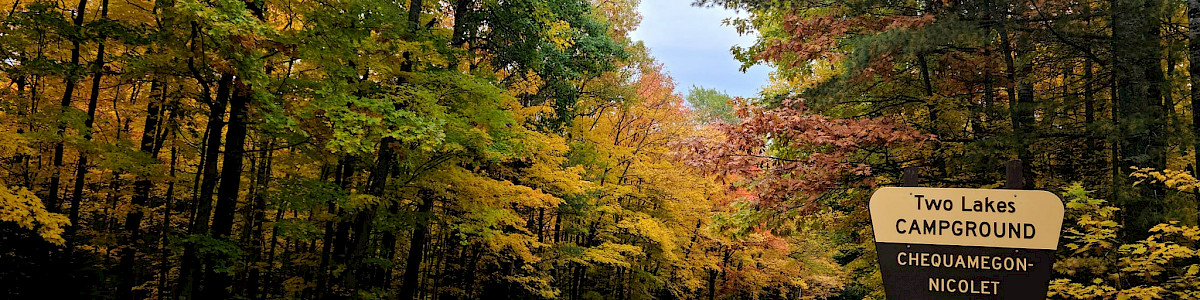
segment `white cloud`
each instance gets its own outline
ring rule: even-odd
[[[736,96],[755,96],[762,85],[766,83],[770,68],[761,66],[752,68],[746,73],[739,72],[740,63],[733,58],[729,48],[736,45],[747,46],[753,44],[754,36],[739,36],[734,28],[723,24],[724,19],[739,16],[735,11],[718,8],[691,7],[691,0],[643,0],[639,10],[644,17],[638,31],[631,33],[631,37],[644,43],[678,83],[677,91],[684,94],[692,84],[725,91]]]

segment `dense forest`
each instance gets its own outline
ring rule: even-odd
[[[692,5],[746,12],[726,24],[758,39],[752,46],[730,48],[744,66],[769,65],[775,70],[757,97],[733,97],[703,86],[679,94],[674,80],[631,32],[639,26],[638,0],[2,0],[0,18],[0,299],[884,299],[866,204],[876,187],[900,185],[903,169],[918,170],[921,186],[1004,188],[1009,162],[1021,165],[1023,186],[1061,195],[1068,210],[1048,299],[1200,299],[1200,118],[1200,53],[1200,1],[1147,0],[700,0]]]

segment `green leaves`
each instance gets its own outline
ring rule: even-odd
[[[545,79],[537,94],[522,100],[528,105],[546,105],[553,108],[554,115],[542,118],[538,125],[547,131],[558,131],[573,121],[580,92],[579,82],[616,68],[616,63],[628,57],[623,46],[609,36],[607,24],[601,23],[590,14],[591,5],[588,1],[578,0],[557,1],[535,0],[500,1],[482,1],[482,10],[489,13],[469,14],[467,20],[471,24],[506,24],[502,30],[472,30],[465,33],[467,43],[480,42],[492,55],[492,65],[495,71],[503,71],[510,74],[507,84],[513,84],[528,72],[533,72]]]
[[[308,178],[286,178],[277,181],[274,188],[268,193],[268,197],[273,200],[270,205],[278,209],[305,211],[321,211],[331,202],[341,204],[348,199],[348,192],[331,182]]]
[[[434,147],[441,144],[445,136],[444,120],[439,113],[440,107],[422,107],[417,105],[431,105],[429,98],[417,93],[408,93],[400,95],[380,95],[376,98],[360,97],[343,93],[329,92],[317,92],[319,100],[314,102],[314,107],[332,131],[325,144],[326,149],[338,153],[357,155],[373,152],[379,145],[379,141],[385,137],[391,137],[426,151],[432,151]],[[421,112],[397,108],[412,106],[418,109],[434,109]],[[397,105],[405,102],[416,105]]]
[[[194,245],[198,256],[210,258],[215,264],[213,267],[215,272],[232,273],[242,266],[238,263],[244,260],[245,251],[235,242],[227,239],[216,238],[210,235],[204,234],[189,234],[180,240],[181,243]]]
[[[692,86],[688,91],[686,98],[688,103],[695,111],[700,122],[705,123],[712,123],[721,122],[733,124],[739,120],[733,114],[733,98],[727,94],[716,90],[697,86]]]
[[[215,38],[232,38],[237,39],[270,34],[271,29],[256,18],[246,6],[246,1],[240,0],[217,0],[207,1],[185,0],[177,0],[175,7],[182,17],[205,23],[205,32]],[[234,40],[230,42],[245,42],[248,40]]]

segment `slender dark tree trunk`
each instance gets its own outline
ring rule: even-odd
[[[317,291],[319,299],[332,298],[329,287],[331,280],[330,267],[334,258],[336,249],[342,249],[345,247],[337,245],[339,242],[344,243],[344,239],[338,239],[336,233],[343,230],[348,226],[344,223],[339,228],[335,228],[336,218],[326,221],[322,244],[321,262],[318,268],[318,276]],[[336,181],[340,188],[344,190],[349,190],[351,178],[355,172],[355,159],[352,157],[343,157],[339,162],[338,166],[335,171],[336,175]],[[327,205],[327,212],[331,215],[339,215],[339,209],[332,200]]]
[[[397,240],[395,231],[385,231],[380,241],[379,258],[392,262],[395,258],[395,252],[397,245]],[[376,268],[371,276],[372,280],[372,286],[382,287],[389,283],[393,274],[392,268]],[[400,211],[398,202],[393,202],[388,208],[390,215],[397,215]]]
[[[1195,174],[1200,174],[1200,0],[1187,0],[1187,7],[1188,24],[1189,32],[1189,44],[1188,51],[1189,71],[1191,87],[1190,92],[1192,120],[1191,130],[1193,138],[1193,170]],[[1196,203],[1198,211],[1200,211],[1200,190],[1197,190],[1195,196]]]
[[[163,208],[163,219],[160,246],[160,258],[158,290],[157,299],[168,299],[162,294],[169,289],[167,288],[170,276],[171,265],[169,258],[170,249],[168,243],[171,239],[171,230],[172,226],[171,221],[175,197],[174,195],[176,183],[174,179],[176,175],[178,158],[177,148],[173,145],[170,149],[170,169],[169,174],[172,179],[168,184],[165,196],[165,200]],[[174,140],[174,133],[172,137]]]
[[[212,223],[212,235],[217,239],[228,239],[232,231],[241,182],[241,176],[244,163],[244,150],[247,131],[246,121],[247,107],[251,97],[250,87],[243,84],[240,79],[235,79],[233,85],[233,94],[230,100],[230,115],[226,135],[224,157],[221,173],[220,185],[217,195],[217,200]],[[229,297],[228,289],[231,282],[231,275],[224,272],[213,272],[208,275],[209,281],[204,285],[206,299],[225,299]],[[213,269],[212,264],[216,261],[210,261],[209,270]],[[225,261],[229,258],[219,258]]]
[[[1090,60],[1084,61],[1084,73],[1083,82],[1084,86],[1083,95],[1084,106],[1085,128],[1088,133],[1087,141],[1088,147],[1090,153],[1099,153],[1101,150],[1097,143],[1097,138],[1094,132],[1097,129],[1095,128],[1097,107],[1096,108],[1095,89],[1092,87],[1094,78],[1093,64]]]
[[[261,154],[256,168],[253,193],[251,194],[254,199],[252,207],[247,210],[248,225],[242,231],[242,239],[249,249],[250,258],[247,264],[250,268],[243,294],[252,299],[261,299],[260,291],[262,270],[255,265],[263,259],[263,251],[265,247],[263,241],[266,203],[266,191],[269,187],[269,183],[271,179],[272,157],[273,152],[269,149],[274,146],[274,141],[270,139],[264,143],[266,148]]]
[[[77,35],[70,37],[72,45],[69,65],[66,76],[63,95],[60,102],[58,137],[65,139],[65,132],[66,128],[63,116],[70,108],[78,78],[75,69],[79,67],[81,56],[81,37]],[[49,183],[44,203],[47,209],[52,212],[59,211],[59,188],[61,180],[61,171],[63,164],[64,141],[60,140],[55,143],[53,155],[53,171]],[[79,0],[73,20],[73,30],[83,31],[83,27],[87,0]]]
[[[1166,165],[1166,145],[1162,83],[1164,75],[1161,67],[1160,12],[1162,0],[1113,0],[1113,23],[1114,75],[1117,87],[1115,105],[1119,107],[1120,115],[1114,116],[1120,123],[1122,149],[1120,153],[1116,182],[1129,182],[1123,176],[1132,167],[1163,169]],[[1146,234],[1148,229],[1163,220],[1163,189],[1145,185],[1130,189],[1137,194],[1119,193],[1116,203],[1122,207],[1122,216],[1129,239],[1139,239]]]
[[[1009,107],[1010,119],[1014,140],[1014,153],[1022,162],[1024,186],[1033,188],[1035,179],[1032,172],[1032,155],[1029,149],[1030,141],[1034,138],[1032,129],[1034,120],[1033,116],[1034,96],[1032,83],[1029,82],[1028,75],[1031,66],[1018,66],[1014,59],[1021,47],[1014,44],[1006,25],[1001,23],[997,30],[1000,36],[1001,49],[1006,68],[1005,72],[1008,80],[1007,87],[1007,93],[1009,97]]]
[[[207,135],[205,139],[203,154],[202,178],[200,184],[199,196],[196,200],[196,212],[191,221],[190,235],[206,235],[209,231],[209,222],[212,211],[212,195],[218,181],[218,161],[220,153],[221,135],[224,124],[225,109],[230,97],[230,86],[232,82],[232,75],[223,74],[218,81],[216,97],[210,107],[206,129]],[[181,275],[183,279],[181,285],[182,291],[177,296],[187,295],[193,299],[198,298],[196,294],[199,290],[197,284],[200,279],[202,265],[194,243],[189,243],[185,250],[181,268]]]
[[[423,254],[429,231],[429,215],[433,204],[434,196],[430,193],[424,193],[421,196],[422,202],[418,205],[417,214],[418,221],[416,226],[413,231],[405,266],[404,278],[400,288],[399,294],[401,299],[412,299],[416,297],[418,281],[420,277],[419,271],[423,260]]]
[[[928,129],[930,133],[937,135],[941,134],[939,128],[940,111],[934,95],[934,89],[932,84],[931,73],[926,53],[918,54],[918,59],[926,104],[928,112]],[[931,159],[933,163],[933,168],[939,173],[943,174],[947,171],[941,144],[936,141],[932,141],[934,154],[933,152]],[[629,165],[626,165],[627,172]]]
[[[466,34],[468,22],[467,22],[471,12],[474,8],[475,0],[456,0],[454,7],[454,15],[455,23],[450,41],[450,46],[453,48],[458,48],[466,43]]]
[[[85,121],[85,127],[84,137],[85,141],[91,141],[93,135],[92,131],[100,92],[100,85],[104,71],[105,47],[106,34],[102,32],[99,36],[96,57],[92,65],[92,75],[91,92],[89,96],[87,115]],[[86,176],[88,172],[88,156],[82,148],[79,152],[79,157],[75,174],[75,178],[74,187],[70,201],[69,219],[71,223],[71,233],[74,233],[79,227],[79,216]],[[106,20],[108,14],[109,0],[103,0],[101,6],[101,11],[100,20]]]
[[[203,173],[196,217],[193,221],[193,234],[208,234],[210,226],[210,219],[212,215],[212,199],[214,191],[219,181],[219,157],[221,153],[221,134],[225,125],[225,111],[230,98],[230,91],[233,80],[232,75],[224,73],[219,80],[218,84],[216,101],[210,106],[209,117],[206,130],[208,135],[205,143]]]
[[[126,242],[126,251],[124,251],[119,273],[122,277],[122,283],[119,287],[118,293],[132,293],[132,288],[137,285],[133,275],[136,248],[132,248],[141,237],[140,224],[144,216],[140,207],[147,205],[150,197],[151,182],[145,175],[134,182],[134,194],[131,200],[133,210],[126,216],[125,229],[129,233],[129,238]],[[154,140],[156,136],[155,133],[160,124],[160,111],[162,107],[160,99],[156,99],[157,93],[161,93],[162,87],[159,81],[152,82],[150,101],[148,100],[147,115],[143,128],[143,132],[139,145],[139,150],[153,159],[157,159],[157,153],[153,151]],[[129,294],[120,298],[125,299],[133,295]]]
[[[346,284],[355,289],[360,289],[366,287],[360,280],[365,275],[370,274],[372,270],[367,270],[362,263],[366,255],[372,229],[371,223],[375,217],[375,209],[364,209],[355,216],[353,227],[354,235],[347,260],[348,268],[346,275]],[[398,142],[393,138],[389,137],[382,139],[375,166],[371,172],[370,182],[366,194],[378,197],[382,196],[392,169],[395,163],[395,148]]]
[[[357,214],[354,221],[354,237],[348,259],[348,268],[346,278],[346,284],[356,289],[362,289],[372,282],[359,282],[366,275],[377,273],[364,267],[362,262],[366,256],[372,228],[371,223],[375,216],[377,210],[373,209],[365,209]],[[391,137],[386,137],[381,140],[375,166],[371,172],[367,194],[378,197],[382,196],[388,180],[391,174],[391,169],[395,166],[397,153],[396,148],[400,146],[399,141]],[[408,22],[413,31],[420,30],[420,16],[423,5],[422,0],[411,0],[408,9]],[[402,71],[407,72],[413,70],[413,64],[408,52],[404,53],[405,61],[401,67]]]
[[[29,154],[20,153],[15,156],[12,165],[19,165],[22,169],[18,177],[22,180],[20,186],[28,188],[32,187],[28,165]],[[17,99],[24,99],[27,95],[26,91],[28,85],[30,92],[35,90],[30,81],[36,81],[35,77],[31,75],[24,75],[17,78],[15,82],[17,87]],[[27,118],[34,111],[30,109],[33,102],[32,93],[30,93],[28,106],[21,106],[27,103],[19,103],[17,110],[17,118],[22,122],[29,122]],[[16,130],[17,134],[21,134],[25,133],[25,129],[18,126]],[[12,167],[15,173],[16,167]]]

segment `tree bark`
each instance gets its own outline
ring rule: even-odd
[[[202,179],[200,183],[199,196],[196,200],[196,212],[192,219],[191,224],[190,234],[194,236],[207,234],[209,230],[209,222],[212,211],[212,195],[218,179],[218,161],[220,153],[221,134],[224,124],[225,109],[229,98],[232,76],[228,74],[223,74],[218,81],[216,97],[210,107],[206,130],[207,134],[204,145]],[[176,295],[188,295],[192,298],[199,298],[194,293],[198,292],[196,284],[200,276],[201,264],[194,243],[189,243],[185,250],[181,272],[182,281],[181,285],[182,291]]]
[[[79,35],[70,37],[72,45],[69,67],[65,79],[64,92],[60,102],[59,111],[59,122],[57,134],[61,138],[65,139],[65,131],[66,127],[62,117],[70,109],[77,80],[74,69],[79,67],[81,56],[81,43]],[[60,140],[55,143],[53,155],[53,169],[44,203],[47,209],[52,212],[59,212],[59,188],[61,180],[61,170],[63,163],[64,142]],[[83,26],[87,0],[79,0],[73,21],[73,30],[83,31]]]
[[[134,194],[131,200],[132,210],[126,217],[125,228],[130,238],[126,241],[126,247],[133,247],[135,242],[141,238],[140,224],[145,215],[140,208],[149,202],[151,186],[151,181],[143,175],[134,184]],[[157,99],[153,99],[156,95],[152,92],[151,98],[148,102],[147,115],[143,128],[143,132],[139,145],[139,150],[153,159],[157,159],[157,153],[153,152],[154,139],[159,123],[161,104]],[[126,248],[123,254],[122,263],[120,267],[123,280],[117,292],[121,293],[130,292],[137,284],[129,273],[133,271],[134,256],[135,248]],[[161,82],[154,81],[152,85],[152,91],[161,91]],[[118,297],[124,299],[128,297]]]
[[[346,272],[346,284],[355,289],[367,287],[358,281],[365,275],[369,274],[371,270],[365,270],[363,263],[373,227],[371,223],[375,216],[375,208],[367,208],[358,213],[355,217],[353,228],[354,235],[347,260],[348,268]],[[371,172],[370,182],[366,193],[372,196],[381,197],[395,162],[395,152],[394,148],[398,142],[392,137],[382,139],[375,166]]]
[[[1119,119],[1121,149],[1115,181],[1127,187],[1125,175],[1132,167],[1163,169],[1166,165],[1165,129],[1163,100],[1161,88],[1163,73],[1161,66],[1160,21],[1159,14],[1162,4],[1161,0],[1113,0],[1113,30],[1114,75],[1117,87],[1115,105],[1119,107],[1119,115],[1113,116]],[[1119,193],[1116,203],[1122,208],[1122,218],[1129,238],[1140,239],[1150,227],[1163,221],[1161,201],[1164,197],[1162,189],[1143,185],[1128,190],[1137,194]]]
[[[321,261],[318,270],[317,294],[319,299],[333,298],[329,288],[331,281],[331,275],[329,271],[335,256],[335,249],[342,249],[343,247],[336,245],[340,241],[344,241],[344,239],[337,239],[335,233],[337,231],[335,227],[336,219],[331,219],[326,221],[322,242]],[[355,160],[351,157],[344,157],[339,160],[338,166],[335,170],[336,182],[342,190],[350,190],[350,179],[355,172]],[[326,205],[327,213],[332,216],[336,216],[340,214],[339,209],[332,200]],[[344,223],[341,228],[348,227]]]
[[[227,240],[232,232],[244,163],[244,149],[247,132],[246,119],[247,107],[253,91],[238,78],[233,81],[233,95],[230,99],[230,115],[226,135],[224,157],[221,172],[220,185],[217,195],[217,200],[212,223],[212,236],[219,240]],[[209,274],[209,283],[205,284],[205,298],[212,299],[225,299],[229,297],[228,287],[231,283],[231,276],[225,272],[213,272]],[[212,260],[208,260],[211,269]],[[224,260],[229,258],[218,258]]]
[[[1001,23],[997,31],[1000,36],[1001,49],[1006,68],[1005,72],[1008,80],[1007,87],[1007,93],[1009,97],[1009,107],[1010,119],[1014,140],[1014,153],[1022,164],[1024,182],[1022,186],[1033,188],[1035,180],[1032,171],[1032,155],[1029,150],[1030,140],[1033,139],[1032,132],[1032,126],[1035,120],[1033,116],[1034,96],[1032,84],[1027,77],[1031,70],[1029,66],[1018,67],[1015,62],[1016,52],[1023,48],[1018,45],[1014,45],[1009,32],[1005,24]]]
[[[1192,131],[1194,149],[1193,158],[1193,170],[1194,174],[1200,174],[1200,0],[1187,0],[1187,6],[1188,26],[1189,30],[1188,34],[1189,38],[1188,52],[1189,70],[1190,80],[1191,86],[1190,93],[1192,120],[1191,133]],[[1196,190],[1195,198],[1198,211],[1200,211],[1200,190]]]
[[[104,71],[105,46],[106,34],[102,32],[100,33],[96,57],[93,63],[91,90],[89,97],[87,116],[85,122],[85,128],[84,137],[85,141],[91,141],[93,135],[92,132],[98,101],[100,89],[100,85]],[[69,217],[70,223],[70,230],[72,234],[79,228],[79,216],[83,190],[88,169],[88,156],[82,148],[79,152],[79,157],[75,174],[75,180],[70,205]],[[109,0],[103,0],[101,6],[101,11],[100,20],[106,20],[108,14]]]
[[[417,224],[413,231],[406,260],[404,278],[400,288],[400,299],[414,299],[416,296],[418,281],[420,277],[419,271],[422,263],[424,250],[429,231],[428,229],[430,216],[429,215],[433,204],[434,196],[430,193],[424,193],[421,195],[422,201],[416,210],[418,220]]]
[[[173,210],[174,196],[176,183],[174,179],[176,175],[178,158],[177,148],[173,145],[170,149],[170,171],[169,175],[171,180],[167,187],[163,209],[163,219],[160,246],[159,284],[157,294],[157,299],[166,299],[163,294],[167,290],[169,275],[171,268],[169,257],[170,250],[168,246],[171,234],[171,221]],[[174,140],[174,133],[172,137]]]

